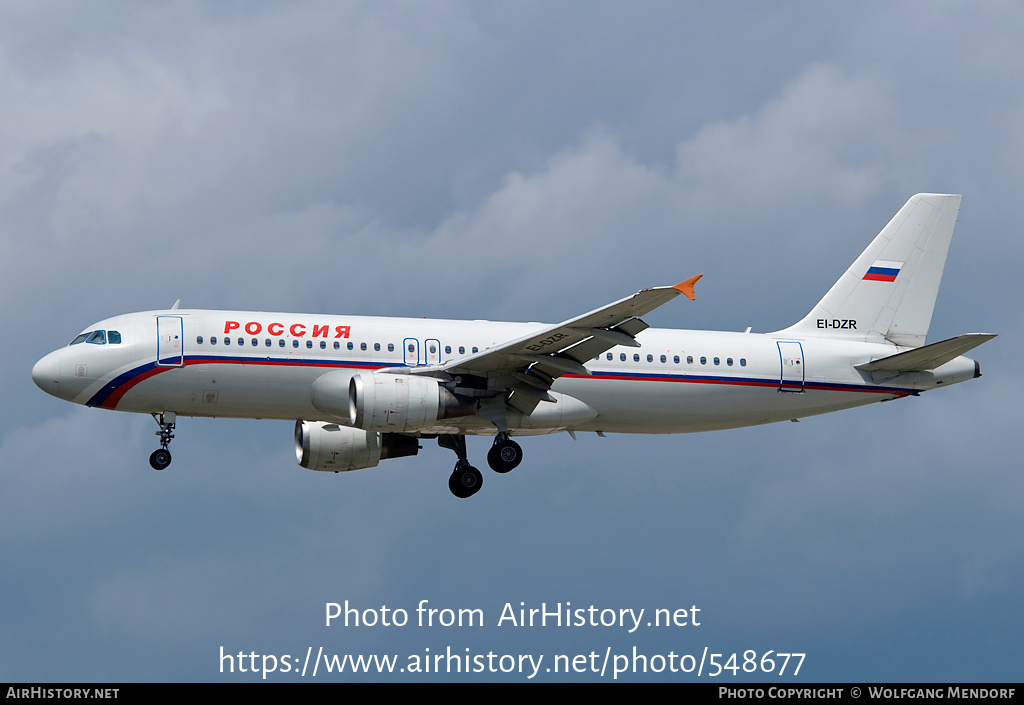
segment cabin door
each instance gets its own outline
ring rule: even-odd
[[[157,349],[156,362],[158,366],[180,367],[184,366],[183,346],[183,318],[179,316],[157,316]]]
[[[778,342],[781,370],[779,392],[804,392],[805,374],[802,347],[799,342]]]

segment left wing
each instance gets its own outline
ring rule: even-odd
[[[440,370],[453,377],[470,377],[452,391],[478,397],[504,395],[506,403],[524,414],[530,414],[540,401],[555,401],[548,393],[554,380],[565,374],[590,375],[582,363],[618,345],[640,347],[634,337],[650,326],[639,318],[681,294],[694,299],[694,285],[703,275],[698,275],[677,285],[647,289],[590,312],[474,355],[456,360],[441,366],[421,370],[427,374]]]

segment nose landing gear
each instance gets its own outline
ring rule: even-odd
[[[154,413],[151,414],[161,429],[154,434],[159,436],[161,448],[153,452],[150,457],[150,464],[152,468],[159,471],[164,469],[170,464],[172,459],[168,449],[169,443],[174,437],[174,431],[176,419],[176,414],[173,412],[166,412],[158,414]]]

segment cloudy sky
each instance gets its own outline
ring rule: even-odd
[[[0,309],[9,342],[0,371],[0,681],[251,680],[259,676],[220,673],[220,654],[395,653],[545,654],[738,652],[806,652],[798,680],[1020,680],[1024,575],[1023,485],[1018,449],[1022,385],[1011,351],[1021,348],[1021,190],[1024,180],[1024,14],[1017,3],[185,2],[11,3],[0,9]],[[152,419],[76,407],[45,395],[30,382],[31,364],[97,320],[120,313],[168,307],[178,297],[184,307],[558,321],[643,289],[703,273],[696,303],[674,301],[646,318],[654,326],[771,331],[800,319],[910,195],[927,191],[965,194],[929,341],[980,330],[1001,335],[975,352],[985,377],[921,397],[775,426],[690,436],[526,439],[524,465],[506,477],[488,473],[481,494],[456,501],[445,486],[455,456],[429,442],[420,454],[347,475],[311,473],[295,465],[289,422],[180,419],[171,469],[155,474],[146,461],[156,444]],[[701,625],[658,629],[497,627],[502,607],[521,603],[616,609],[700,608]],[[479,608],[487,624],[475,628],[324,627],[326,601],[372,608]],[[482,467],[488,440],[470,438],[468,449]]]

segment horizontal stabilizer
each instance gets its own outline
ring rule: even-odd
[[[970,333],[958,336],[921,347],[855,366],[857,370],[868,371],[909,372],[933,370],[995,337],[995,334]]]

